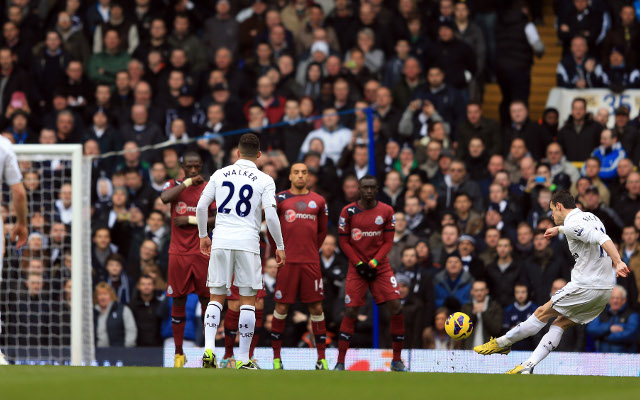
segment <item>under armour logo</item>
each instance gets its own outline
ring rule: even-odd
[[[248,329],[249,325],[248,324],[244,324],[243,326],[243,324],[239,324],[239,328],[243,328]]]

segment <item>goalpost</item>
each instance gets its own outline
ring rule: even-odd
[[[0,348],[10,360],[18,364],[27,363],[89,365],[94,361],[93,301],[91,281],[91,159],[83,157],[81,144],[57,144],[53,145],[13,145],[16,153],[28,196],[28,220],[29,242],[21,249],[17,251],[10,239],[5,235],[4,269],[0,289],[0,309],[2,313],[2,333],[0,337]],[[5,221],[5,233],[13,215],[9,202],[9,189],[3,184],[3,217]],[[65,208],[59,213],[56,202],[68,201],[70,185],[71,211]],[[60,231],[62,226],[64,222],[66,233],[55,236],[54,226]],[[69,297],[69,279],[71,288]]]

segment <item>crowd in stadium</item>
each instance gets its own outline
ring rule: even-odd
[[[338,218],[343,207],[358,198],[358,179],[370,172],[380,179],[379,200],[394,207],[396,220],[395,244],[389,256],[403,298],[407,348],[472,348],[520,323],[569,280],[574,259],[564,238],[544,239],[544,230],[554,225],[548,206],[553,190],[570,189],[581,208],[599,216],[633,274],[619,279],[608,307],[593,323],[569,329],[558,351],[636,352],[640,333],[638,311],[640,276],[640,118],[624,106],[616,108],[613,125],[605,108],[591,116],[584,98],[573,99],[570,119],[560,122],[558,109],[547,108],[542,115],[528,115],[532,63],[546,50],[535,27],[542,22],[542,1],[508,0],[317,0],[98,0],[7,0],[0,11],[0,132],[13,143],[82,143],[85,155],[94,157],[92,175],[92,272],[95,297],[97,346],[159,346],[171,335],[170,298],[165,297],[171,209],[158,198],[167,181],[184,177],[179,163],[185,150],[194,149],[204,158],[204,177],[236,160],[238,136],[220,134],[242,128],[259,135],[263,149],[258,166],[275,180],[279,191],[289,188],[288,166],[300,160],[310,168],[309,188],[328,200],[330,232],[320,250],[329,346],[344,313],[344,284],[348,263],[337,242]],[[2,293],[12,293],[4,316],[14,307],[36,323],[6,320],[1,344],[18,344],[24,329],[39,329],[32,339],[46,341],[60,323],[41,316],[49,306],[69,311],[71,185],[51,186],[59,164],[21,164],[30,205],[30,237],[16,264],[6,261]],[[564,53],[557,69],[557,86],[569,88],[609,88],[614,92],[640,87],[640,1],[554,0],[559,40]],[[292,307],[283,346],[314,347],[306,307]],[[265,231],[262,244],[266,295],[264,329],[269,332],[274,304],[275,260]],[[476,329],[468,340],[454,343],[444,332],[445,318],[455,310],[471,315]],[[482,101],[485,82],[497,82],[503,95],[499,121],[483,116]],[[186,340],[202,343],[202,328],[197,295],[188,298]],[[353,347],[372,347],[372,302],[359,315]],[[388,314],[380,316],[381,346],[387,346]],[[5,236],[11,227],[9,207],[3,206]],[[373,129],[375,153],[368,152],[369,127]],[[513,348],[533,350],[533,340],[520,343]],[[371,127],[363,109],[374,108]],[[170,140],[171,146],[139,150]],[[101,158],[102,154],[123,150],[126,154]],[[269,345],[269,335],[261,335],[261,345]],[[370,170],[369,157],[375,158],[375,170]],[[104,322],[111,312],[116,322]]]

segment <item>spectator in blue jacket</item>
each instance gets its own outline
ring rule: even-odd
[[[504,309],[503,318],[503,323],[502,327],[505,332],[511,329],[529,318],[534,312],[537,309],[538,305],[529,299],[528,288],[526,284],[517,281],[514,287],[514,293],[515,301]],[[533,337],[531,337],[514,344],[514,350],[525,350],[529,351],[535,349]]]
[[[587,334],[593,338],[596,342],[596,348],[598,352],[621,353],[635,353],[637,348],[637,341],[639,329],[639,316],[627,306],[627,292],[622,286],[616,285],[613,289],[609,304],[603,312],[594,320],[587,325]]]
[[[620,161],[626,157],[626,152],[622,146],[622,143],[618,141],[618,136],[617,131],[606,129],[601,132],[600,139],[600,146],[595,149],[590,156],[600,159],[601,165],[599,175],[600,179],[607,181],[611,180],[617,177],[617,168]]]
[[[463,271],[463,263],[458,253],[453,253],[445,260],[445,269],[434,276],[434,295],[436,308],[445,306],[453,312],[460,310],[462,305],[470,302],[470,290],[474,280],[469,271]]]

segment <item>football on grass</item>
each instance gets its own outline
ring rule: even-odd
[[[450,315],[446,321],[445,326],[445,331],[452,339],[457,340],[461,340],[465,339],[470,336],[473,330],[473,324],[470,319],[469,315],[459,312]]]

